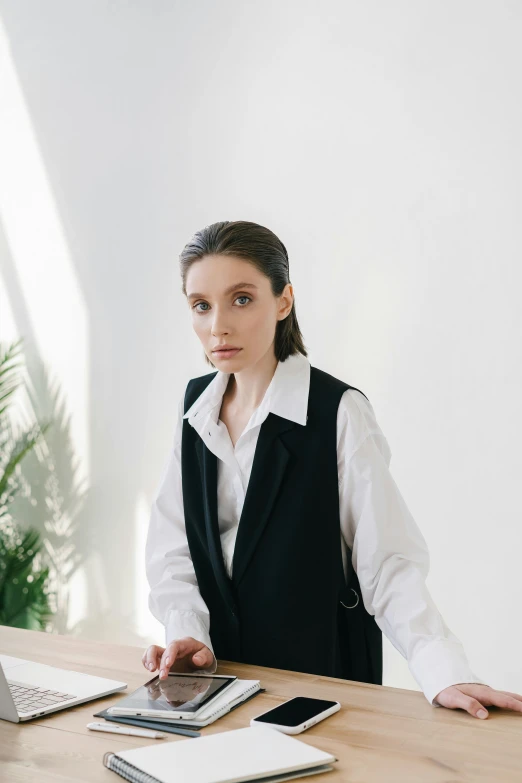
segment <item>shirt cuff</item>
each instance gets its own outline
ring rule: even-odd
[[[476,676],[470,667],[462,645],[454,642],[439,639],[428,643],[408,662],[410,671],[419,685],[430,704],[437,707],[443,706],[436,701],[436,695],[449,686],[464,683],[487,684]]]
[[[206,645],[212,652],[214,656],[213,662],[209,667],[197,669],[203,673],[214,674],[217,668],[217,661],[213,649],[209,633],[206,628],[205,624],[197,613],[188,611],[171,610],[167,618],[165,629],[165,637],[166,645],[173,641],[189,636]]]

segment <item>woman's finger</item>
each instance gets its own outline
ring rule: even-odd
[[[482,719],[486,719],[489,714],[483,705],[476,699],[472,697],[463,696],[466,702],[462,709],[468,710],[468,713],[477,718]]]
[[[522,700],[518,694],[513,694],[493,689],[489,686],[475,685],[476,684],[467,685],[463,684],[458,686],[457,690],[471,697],[474,696],[485,706],[494,706],[506,709],[522,712]]]
[[[488,703],[491,705],[506,709],[522,712],[522,701],[509,694],[499,691],[493,690],[489,697]]]
[[[504,691],[497,691],[511,697],[521,702],[522,702],[522,695],[515,693]]]
[[[156,671],[159,667],[162,655],[163,655],[164,651],[165,648],[161,647],[156,647],[153,660],[150,669],[152,671]]]
[[[160,672],[160,679],[166,678],[171,667],[179,657],[183,657],[188,651],[188,639],[183,639],[171,642],[164,651],[159,664]]]
[[[164,648],[159,646],[154,645],[148,658],[148,667],[150,671],[155,671],[158,667],[159,662],[164,651]]]
[[[214,658],[213,654],[208,647],[204,646],[201,650],[197,652],[192,656],[192,660],[193,664],[200,668],[206,668],[210,666],[213,662]]]
[[[146,668],[150,671],[155,671],[157,667],[158,661],[162,654],[165,649],[156,645],[151,645],[148,649],[146,655],[144,664]]]
[[[147,647],[147,648],[141,657],[141,661],[145,668],[148,668],[147,663],[147,657],[149,653],[150,647]]]
[[[205,645],[192,637],[187,637],[171,642],[167,647],[161,659],[160,666],[160,680],[167,677],[175,662],[180,659],[195,655],[204,649],[207,649]],[[202,664],[195,662],[194,666],[204,666],[209,665],[204,662]]]
[[[453,709],[461,708],[475,717],[483,719],[488,717],[488,713],[485,709],[482,703],[475,698],[467,695],[455,687],[448,690],[443,699],[442,705]]]

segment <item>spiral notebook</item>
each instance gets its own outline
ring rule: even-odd
[[[337,761],[336,757],[288,735],[267,727],[250,727],[209,735],[196,739],[185,739],[161,744],[134,748],[104,755],[103,762],[106,767],[132,783],[241,783],[251,781],[276,783],[333,770],[331,763]]]

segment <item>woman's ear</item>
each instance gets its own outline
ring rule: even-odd
[[[289,283],[287,283],[280,296],[279,303],[278,319],[283,320],[288,316],[291,311],[293,304],[293,286]]]

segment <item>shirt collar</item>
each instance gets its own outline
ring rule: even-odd
[[[300,352],[287,357],[285,361],[279,361],[271,381],[257,410],[260,416],[268,415],[269,412],[302,425],[306,425],[310,379],[310,361]],[[223,395],[227,386],[230,374],[218,370],[216,375],[184,415],[183,419],[188,419],[191,424],[196,417],[200,420],[205,415],[221,404]]]

